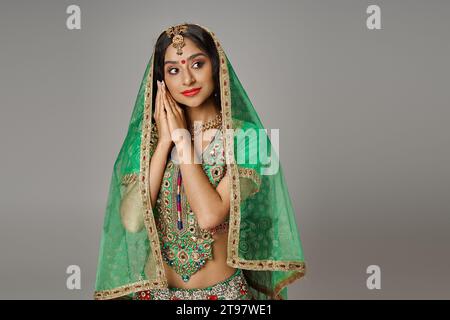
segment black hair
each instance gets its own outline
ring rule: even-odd
[[[219,64],[219,57],[214,40],[208,31],[197,25],[193,24],[185,23],[187,27],[187,31],[182,33],[182,36],[190,39],[203,51],[207,54],[211,61],[212,65],[213,80],[214,84],[213,97],[216,104],[221,109],[220,93]],[[153,92],[156,92],[157,88],[156,84],[156,80],[164,80],[164,60],[166,51],[168,47],[172,42],[172,40],[164,30],[158,38],[155,45],[154,70],[154,77]]]

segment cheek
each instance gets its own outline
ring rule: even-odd
[[[204,86],[206,90],[204,92],[209,95],[210,94],[213,92],[214,88],[214,83],[212,78],[211,77],[207,77],[202,81],[203,85]]]
[[[213,82],[212,75],[212,69],[210,64],[209,64],[200,70],[202,71],[200,73],[199,71],[199,76],[202,80],[202,81],[206,83]]]
[[[168,90],[172,95],[179,90],[176,89],[180,86],[179,85],[176,81],[176,80],[170,78],[170,76],[166,76],[164,82],[165,80],[166,87]]]

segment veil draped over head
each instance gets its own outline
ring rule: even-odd
[[[226,170],[230,177],[230,207],[227,261],[228,266],[242,269],[255,299],[287,299],[287,285],[305,275],[305,264],[302,246],[293,208],[279,160],[272,144],[253,106],[214,33],[202,26],[196,25],[204,29],[213,38],[219,57],[220,103],[222,116],[222,128],[227,130],[223,140],[226,158]],[[154,49],[142,80],[130,121],[127,134],[116,160],[112,174],[102,232],[94,297],[96,299],[131,298],[134,292],[145,290],[168,287],[154,216],[150,200],[149,179],[150,162],[158,140],[156,126],[153,116],[157,86],[153,71],[155,67],[155,51]],[[120,210],[141,210],[146,228],[136,232],[131,232],[123,227]]]

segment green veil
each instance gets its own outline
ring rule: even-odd
[[[242,269],[255,299],[288,299],[287,285],[305,276],[305,265],[303,251],[294,211],[281,166],[274,147],[255,110],[215,34],[204,27],[200,26],[210,34],[216,45],[219,57],[220,98],[222,117],[222,128],[227,130],[224,139],[227,172],[230,176],[230,207],[227,261],[228,266]],[[145,70],[130,121],[128,131],[114,165],[109,190],[100,245],[94,299],[131,298],[136,291],[168,287],[161,253],[161,249],[151,205],[148,181],[151,158],[158,139],[153,117],[156,81],[153,75],[155,49]],[[144,216],[145,228],[133,233],[123,227],[120,211],[125,210],[140,210]]]

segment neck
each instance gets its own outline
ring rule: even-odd
[[[215,104],[212,96],[206,100],[203,104],[197,107],[186,107],[185,110],[186,111],[188,124],[191,126],[193,125],[195,121],[199,121],[203,123],[207,121],[215,118],[218,113],[220,113],[220,108]]]

